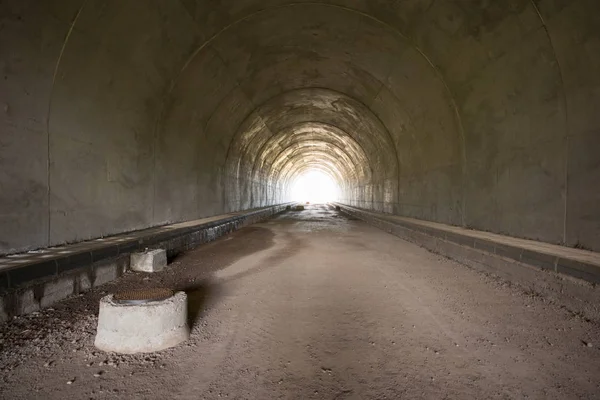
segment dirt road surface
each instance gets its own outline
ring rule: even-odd
[[[0,399],[338,399],[553,399],[600,398],[600,327],[532,294],[441,257],[324,206],[311,206],[303,212],[287,212],[270,221],[248,227],[176,258],[164,273],[149,275],[129,273],[115,282],[36,314],[20,317],[0,326]],[[93,348],[98,300],[102,295],[116,290],[161,285],[188,291],[193,335],[189,342],[159,353],[128,356],[104,353]]]

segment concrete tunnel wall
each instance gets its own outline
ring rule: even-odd
[[[471,0],[323,0],[319,1],[253,0],[220,1],[201,0],[3,0],[0,4],[0,253],[9,253],[287,201],[290,181],[308,168],[319,168],[338,181],[344,203],[364,208],[550,242],[600,250],[600,8],[596,0],[513,0],[502,2]]]

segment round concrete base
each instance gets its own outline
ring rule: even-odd
[[[187,295],[183,292],[177,292],[173,297],[160,301],[154,301],[143,304],[119,304],[113,301],[113,294],[101,298],[95,346],[101,350],[128,354],[144,352],[153,352],[175,346],[189,338],[189,329],[187,323]]]

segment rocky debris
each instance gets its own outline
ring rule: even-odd
[[[105,361],[107,365],[116,368],[123,364],[134,363],[138,365],[154,366],[161,364],[159,356],[138,355],[124,356],[101,352],[93,346],[97,323],[98,301],[104,296],[117,290],[133,290],[151,284],[172,287],[182,286],[182,281],[189,278],[187,270],[194,270],[193,277],[198,273],[190,266],[180,266],[177,270],[177,274],[169,269],[168,273],[158,273],[146,280],[145,274],[128,272],[120,278],[103,286],[65,300],[52,307],[21,316],[17,316],[6,322],[0,324],[0,372],[8,372],[32,360],[42,360],[39,365],[48,368],[53,368],[64,359],[67,363],[71,359],[82,357],[87,361],[84,365],[91,367]],[[56,354],[64,354],[60,359]]]
[[[10,321],[0,326],[0,334],[3,340],[0,344],[0,369],[4,371],[10,371],[29,359],[33,357],[44,360],[43,367],[50,368],[57,363],[52,358],[58,351],[68,349],[76,352],[83,349],[95,333],[96,317],[90,313],[85,314],[69,315],[60,314],[53,309],[47,309],[43,311],[23,316],[15,317]]]
[[[87,367],[106,366],[118,369],[121,365],[130,364],[158,367],[163,364],[161,354],[146,354],[124,355],[102,352],[95,348],[93,343],[96,332],[97,316],[90,311],[73,313],[67,306],[59,310],[49,309],[23,316],[15,317],[10,321],[0,326],[0,371],[9,372],[23,364],[36,360],[41,360],[39,365],[50,370],[62,361],[83,358]],[[60,353],[64,356],[57,357]]]

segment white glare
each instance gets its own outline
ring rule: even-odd
[[[301,175],[294,183],[292,190],[292,201],[316,203],[325,203],[337,200],[339,193],[338,187],[331,177],[322,172],[313,170]]]

